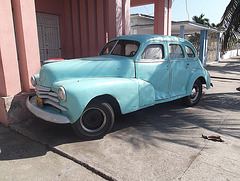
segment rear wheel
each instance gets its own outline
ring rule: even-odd
[[[197,104],[200,100],[202,95],[202,84],[200,80],[196,80],[193,85],[191,94],[190,95],[183,98],[183,103],[188,106],[193,106]]]
[[[87,106],[78,120],[72,125],[73,129],[77,135],[83,138],[92,139],[101,138],[107,134],[111,129],[114,123],[114,112],[111,106],[107,103],[92,103]]]

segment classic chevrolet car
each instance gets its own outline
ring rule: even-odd
[[[125,114],[160,103],[166,102],[182,98],[183,102],[188,106],[195,106],[199,101],[202,94],[202,84],[206,84],[206,88],[209,89],[211,85],[209,73],[203,67],[197,56],[195,49],[187,40],[175,37],[158,35],[130,35],[115,38],[107,43],[96,57],[82,58],[63,61],[44,65],[41,69],[40,73],[31,77],[31,83],[35,86],[36,96],[27,98],[26,104],[29,110],[38,117],[50,122],[62,124],[71,123],[73,128],[77,135],[90,139],[95,138],[100,138],[107,134],[113,126],[116,113]]]

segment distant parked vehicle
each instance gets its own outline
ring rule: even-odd
[[[29,110],[38,117],[51,122],[62,124],[71,123],[73,128],[77,135],[87,138],[98,138],[102,137],[110,131],[114,123],[115,113],[118,111],[123,114],[129,113],[149,106],[182,98],[184,103],[188,106],[193,106],[198,103],[202,95],[202,84],[206,84],[206,88],[210,89],[210,75],[203,67],[197,56],[196,52],[191,43],[186,40],[175,37],[156,35],[129,35],[115,38],[106,44],[101,51],[98,56],[94,57],[74,59],[43,65],[39,74],[32,76],[31,81],[36,91],[36,96],[28,98],[26,103]]]

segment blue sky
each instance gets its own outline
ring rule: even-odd
[[[215,23],[215,24],[219,23],[226,7],[229,4],[230,0],[187,0],[187,5],[188,13],[187,13],[185,0],[173,0],[172,13],[172,20],[175,21],[179,21],[190,20],[191,21],[193,16],[195,15],[200,16],[201,13],[205,14],[204,18],[208,18],[210,19],[210,23]],[[145,5],[147,6],[135,7],[131,8],[131,14],[140,13],[144,14],[153,15],[154,13],[154,6],[152,5]],[[188,18],[188,14],[189,12],[189,20]]]

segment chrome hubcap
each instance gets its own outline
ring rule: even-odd
[[[199,87],[195,85],[194,86],[193,88],[190,96],[192,101],[196,101],[198,97],[199,93]]]
[[[100,131],[106,124],[106,114],[100,109],[96,107],[92,107],[84,111],[80,119],[80,122],[81,126],[85,131],[93,133]]]

